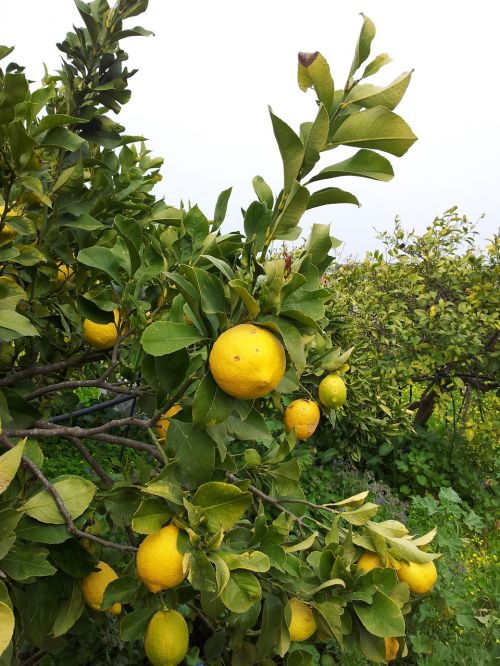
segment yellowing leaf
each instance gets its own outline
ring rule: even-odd
[[[66,476],[53,484],[67,509],[73,519],[79,517],[88,507],[93,498],[97,488],[93,483],[78,476]],[[40,522],[55,524],[62,524],[65,522],[57,507],[53,497],[46,490],[42,490],[25,502],[19,509]]]
[[[16,446],[8,451],[0,457],[0,494],[4,492],[10,484],[16,474],[20,464],[24,447],[26,442],[26,438],[19,442]]]

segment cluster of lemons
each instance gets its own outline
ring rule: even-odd
[[[437,580],[437,571],[433,561],[422,563],[399,561],[388,557],[387,566],[395,570],[400,581],[407,583],[411,593],[418,595],[422,595],[431,591]],[[384,566],[376,553],[369,551],[365,551],[357,562],[358,570],[366,574],[373,569],[380,568]],[[399,642],[395,637],[385,638],[386,661],[391,661],[395,659],[399,650]]]
[[[266,395],[280,384],[285,373],[286,359],[283,345],[269,329],[246,323],[233,327],[221,334],[214,343],[209,358],[210,370],[217,385],[228,394],[238,399],[252,400]],[[136,562],[138,575],[150,592],[155,593],[178,586],[186,576],[183,553],[178,548],[179,527],[171,523],[145,538],[138,550]],[[153,666],[175,666],[183,660],[188,650],[189,640],[188,628],[184,617],[175,610],[166,608],[155,613],[150,620],[144,639],[145,652]],[[320,407],[313,399],[296,399],[285,409],[284,424],[288,433],[294,429],[298,440],[307,440],[313,435],[320,421]],[[434,562],[423,564],[390,561],[389,566],[396,569],[400,580],[407,582],[413,594],[423,594],[431,589],[437,578]],[[290,620],[288,627],[291,641],[301,642],[310,638],[318,630],[312,609],[308,604],[296,597],[289,600]],[[85,601],[94,609],[100,609],[105,587],[118,576],[105,562],[99,562],[97,571],[90,574],[83,583]],[[319,385],[318,392],[320,405],[329,410],[336,409],[345,403],[347,395],[345,383],[338,374],[328,374]],[[115,323],[102,325],[86,320],[84,324],[84,336],[88,343],[102,349],[111,348],[116,340],[118,315],[115,310]],[[166,437],[171,418],[183,408],[177,404],[170,408],[157,423],[157,433],[160,438]],[[358,568],[364,572],[383,565],[376,554],[366,551],[358,561]],[[395,659],[399,650],[399,641],[395,638],[384,638],[387,662]],[[108,611],[115,614],[121,611],[121,604],[114,604]]]
[[[147,536],[140,545],[136,557],[136,564],[138,576],[150,592],[156,593],[178,586],[184,579],[187,573],[183,564],[184,555],[178,548],[179,528],[173,524],[169,524],[158,531]],[[153,614],[144,637],[144,645],[146,656],[153,666],[176,666],[181,663],[188,651],[189,641],[188,626],[183,616],[175,610],[164,608]],[[105,591],[109,583],[117,579],[117,573],[106,563],[101,561],[96,566],[97,570],[85,577],[82,583],[83,593],[86,604],[95,610],[105,610],[115,615],[121,613],[121,604],[117,603],[106,609],[101,608]]]

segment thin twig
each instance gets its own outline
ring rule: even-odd
[[[304,521],[278,501],[252,485],[248,485],[248,489],[250,492],[264,501],[272,505],[293,519],[299,525],[303,528],[313,532],[313,528],[303,522]],[[235,476],[235,475],[227,471],[226,477],[235,484],[243,480]]]
[[[45,476],[41,471],[29,458],[22,456],[21,459],[25,466],[29,468],[45,489],[52,497],[61,516],[63,518],[69,533],[81,539],[85,538],[96,542],[104,546],[112,548],[121,551],[135,551],[138,549],[131,545],[115,543],[78,529],[75,524],[70,514],[61,497],[54,486]],[[9,449],[14,448],[14,445],[10,443],[6,437],[2,434],[0,440],[5,447]]]
[[[101,350],[87,352],[80,356],[63,360],[50,364],[38,366],[30,366],[24,370],[11,373],[0,380],[0,388],[12,385],[24,380],[40,375],[44,375],[56,373],[62,370],[73,367],[77,367],[84,364],[99,359],[107,353]]]
[[[67,438],[77,449],[80,453],[82,457],[91,467],[97,475],[107,487],[111,487],[113,484],[113,480],[95,459],[82,442],[77,438],[68,436]]]
[[[129,394],[127,395],[120,395],[110,400],[93,404],[88,407],[48,418],[48,423],[57,423],[90,414],[110,408],[114,406],[134,399],[137,397]]]
[[[83,387],[96,387],[114,393],[121,394],[125,394],[133,396],[140,395],[143,391],[136,389],[131,389],[128,384],[112,384],[98,378],[93,380],[70,380],[42,387],[25,396],[25,399],[29,401],[48,394],[58,392],[67,389],[71,389]]]

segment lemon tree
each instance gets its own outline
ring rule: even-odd
[[[363,492],[341,502],[318,505],[308,501],[300,487],[301,468],[295,453],[319,418],[334,423],[338,408],[348,409],[349,389],[341,378],[352,350],[337,350],[327,330],[326,308],[333,294],[322,282],[336,244],[327,225],[314,224],[305,246],[292,261],[272,257],[273,242],[299,238],[302,214],[321,205],[359,203],[353,194],[334,186],[317,189],[317,182],[351,175],[387,182],[394,174],[386,153],[401,157],[416,139],[408,124],[394,112],[410,81],[410,72],[385,87],[362,83],[388,62],[385,55],[369,59],[376,28],[365,16],[345,86],[335,85],[328,63],[320,53],[299,53],[298,79],[301,90],[313,89],[313,117],[296,131],[271,111],[270,120],[283,162],[283,181],[276,193],[260,175],[253,179],[256,198],[243,208],[242,230],[222,231],[231,189],[220,193],[210,216],[195,206],[171,205],[153,195],[162,160],[151,155],[141,136],[127,134],[114,117],[131,96],[121,39],[151,34],[129,22],[147,8],[147,0],[120,0],[111,8],[105,0],[75,1],[82,23],[58,45],[64,57],[59,72],[45,75],[39,88],[28,83],[21,66],[11,61],[0,71],[0,405],[0,662],[74,663],[79,649],[86,663],[94,663],[100,640],[82,643],[105,623],[123,645],[135,644],[130,662],[232,664],[312,664],[306,642],[320,650],[331,640],[356,647],[378,664],[405,652],[405,617],[412,609],[411,585],[399,579],[394,560],[425,566],[439,556],[428,549],[433,533],[416,538],[398,521],[376,521],[377,506]],[[52,476],[48,471],[53,441],[66,442],[81,454],[86,473]],[[355,148],[352,156],[318,170],[319,158],[340,146]],[[92,387],[103,397],[94,404],[79,409],[77,390]],[[357,562],[366,550],[376,553],[382,565],[365,572]],[[307,403],[306,421],[289,406],[294,400]],[[319,383],[333,374],[334,389],[318,394]],[[280,417],[282,430],[272,434],[266,419]],[[133,451],[132,465],[116,451]],[[13,48],[1,46],[0,56],[7,59]]]

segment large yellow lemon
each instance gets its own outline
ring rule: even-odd
[[[289,626],[290,640],[298,642],[305,641],[313,635],[317,628],[316,622],[311,609],[308,605],[298,599],[294,598],[289,601],[291,612],[291,620]]]
[[[319,398],[322,405],[328,409],[336,409],[345,403],[347,394],[345,384],[341,377],[335,374],[330,374],[321,381],[319,385]]]
[[[434,585],[437,579],[437,571],[433,561],[425,563],[405,562],[401,560],[398,572],[399,580],[407,583],[412,593],[421,595],[430,591]]]
[[[178,412],[182,411],[182,405],[176,404],[166,411],[161,418],[157,421],[156,426],[156,430],[158,438],[161,439],[165,439],[170,425],[170,417],[175,416]]]
[[[119,321],[119,313],[118,309],[114,309],[114,323],[102,324],[96,323],[86,318],[83,323],[83,336],[89,345],[103,350],[112,348],[116,341],[118,334],[117,326]]]
[[[121,603],[115,603],[111,608],[101,609],[101,605],[105,590],[109,583],[117,579],[119,575],[106,563],[101,561],[95,566],[100,570],[97,572],[93,572],[86,576],[82,582],[83,596],[86,604],[95,610],[106,610],[117,616],[121,611]]]
[[[315,431],[319,423],[320,417],[320,411],[317,403],[311,400],[302,399],[298,399],[289,404],[285,411],[284,420],[286,431],[289,432],[294,428],[298,439],[303,440],[309,439]]]
[[[221,389],[233,397],[246,400],[262,397],[275,388],[280,382],[284,374],[286,365],[286,359],[283,347],[279,340],[267,329],[247,323],[238,325],[227,330],[218,337],[211,351],[209,359],[210,369],[214,379]]]
[[[57,282],[61,284],[65,282],[71,278],[74,274],[74,270],[69,266],[63,263],[58,265],[57,278]]]
[[[153,615],[150,621],[145,635],[144,642],[145,652],[148,659],[153,666],[176,666],[182,662],[187,653],[189,644],[189,636],[187,624],[183,616],[175,610],[160,610]]]
[[[171,524],[154,533],[148,535],[140,545],[136,557],[136,563],[138,576],[150,591],[154,593],[175,587],[183,581],[186,575],[183,569],[183,554],[178,550],[177,543],[179,529],[175,524]]]
[[[396,638],[390,637],[392,638],[384,638],[386,659],[387,661],[391,661],[395,659],[399,650],[399,644]]]

